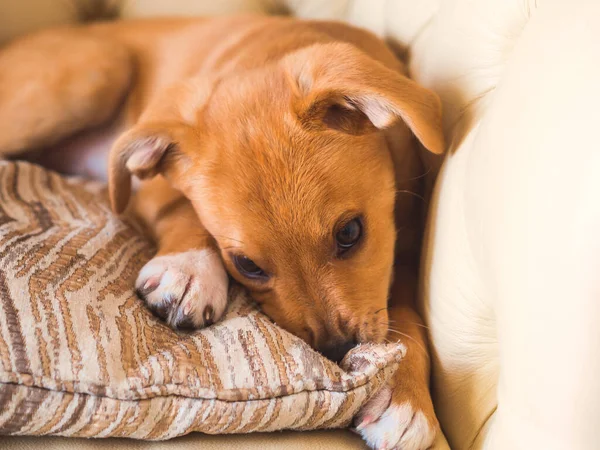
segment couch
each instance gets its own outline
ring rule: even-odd
[[[232,12],[288,12],[302,17],[340,19],[363,26],[408,49],[412,77],[441,96],[445,113],[444,125],[449,147],[433,193],[424,252],[420,304],[432,339],[432,387],[435,405],[445,436],[440,436],[434,449],[476,450],[563,449],[600,449],[600,329],[597,325],[600,312],[598,273],[600,268],[600,201],[599,154],[596,142],[600,100],[600,1],[586,0],[224,0],[213,2],[207,0],[105,0],[108,12],[118,16],[135,17],[168,14],[220,14]],[[106,440],[89,442],[56,438],[0,438],[2,449],[129,448],[184,448],[339,449],[365,448],[359,438],[346,431],[315,432],[233,436],[191,435],[163,443]],[[47,25],[75,22],[100,3],[96,0],[79,0],[79,7],[52,0],[22,0],[0,4],[0,40]]]

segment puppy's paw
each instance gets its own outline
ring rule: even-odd
[[[138,295],[155,315],[163,319],[174,329],[195,329],[210,325],[219,319],[223,314],[226,308],[228,289],[228,278],[221,259],[213,250],[203,249],[156,257],[149,261],[142,269],[136,282],[136,290]]]
[[[371,448],[384,450],[426,450],[433,444],[438,428],[438,424],[428,394],[425,401],[420,401],[419,396],[411,395],[404,395],[388,385],[382,389],[370,399],[355,418],[356,430]]]

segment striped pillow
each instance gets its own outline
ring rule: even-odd
[[[374,391],[391,376],[404,352],[402,345],[364,345],[351,352],[340,368],[311,349],[307,344],[274,325],[249,302],[241,289],[232,287],[229,311],[223,321],[205,330],[180,335],[156,320],[131,290],[138,271],[154,252],[133,221],[122,221],[111,214],[104,185],[63,177],[27,163],[0,162],[0,433],[18,435],[55,435],[85,437],[126,437],[154,440],[171,438],[194,431],[215,434],[294,429],[298,430],[344,427]]]

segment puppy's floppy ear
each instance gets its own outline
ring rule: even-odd
[[[365,131],[369,126],[384,129],[392,125],[396,120],[401,119],[405,122],[425,148],[434,153],[439,154],[443,153],[445,146],[441,118],[441,102],[437,95],[399,73],[388,68],[353,46],[343,43],[318,44],[301,49],[286,56],[282,62],[284,69],[290,77],[295,96],[293,107],[300,120],[306,123],[315,120],[328,127],[358,133]],[[364,126],[368,119],[368,127]]]
[[[198,134],[198,120],[215,83],[213,79],[203,77],[185,80],[170,87],[152,101],[141,116],[137,125],[119,137],[112,147],[109,158],[109,190],[111,206],[115,213],[121,213],[126,209],[131,193],[131,176],[134,175],[141,179],[150,178],[160,173],[168,177],[175,165],[170,162],[185,160],[188,156],[183,149],[195,149],[199,141]]]
[[[180,147],[181,143],[186,140],[192,132],[191,127],[183,123],[177,122],[151,122],[138,125],[123,134],[114,144],[110,152],[108,173],[110,202],[114,213],[122,213],[127,207],[131,193],[131,176],[134,175],[141,179],[150,178],[168,169],[168,162],[179,156],[183,156]]]

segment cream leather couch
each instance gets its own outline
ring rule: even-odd
[[[343,19],[409,46],[413,78],[441,94],[445,109],[445,131],[450,145],[432,201],[422,285],[422,308],[431,332],[433,352],[433,389],[438,415],[451,448],[481,450],[569,450],[600,449],[600,313],[600,175],[600,150],[596,135],[600,120],[600,0],[130,0],[121,11],[121,15],[197,14],[271,10],[282,5],[301,17]],[[76,440],[4,438],[2,448],[197,448],[364,448],[358,439],[344,431],[225,437],[190,436],[167,443],[149,444],[110,440],[85,444]],[[5,0],[0,3],[0,39],[51,23],[76,21],[75,10],[58,6],[56,0]],[[435,449],[449,448],[441,436]]]

